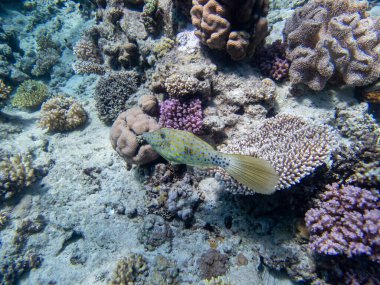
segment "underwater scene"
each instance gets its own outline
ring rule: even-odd
[[[350,0],[0,0],[0,284],[74,285],[79,284],[139,285],[380,285],[380,1]]]

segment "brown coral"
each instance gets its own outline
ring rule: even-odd
[[[330,154],[332,139],[326,126],[312,124],[306,120],[296,116],[284,114],[267,120],[254,132],[248,135],[236,139],[226,146],[218,149],[226,153],[237,153],[262,158],[272,163],[280,177],[277,189],[282,189],[287,188],[297,183],[304,177],[312,173],[314,169],[323,164],[328,158]],[[225,185],[227,190],[235,193],[252,194],[252,191],[238,184],[222,171],[217,176]]]
[[[0,79],[0,107],[1,107],[3,103],[7,98],[10,92],[11,92],[11,88],[4,83],[2,79]]]
[[[324,88],[327,82],[342,83],[354,86],[362,86],[370,84],[380,77],[380,19],[373,19],[367,16],[366,10],[368,6],[367,1],[337,0],[313,0],[295,11],[292,18],[287,20],[284,30],[284,38],[287,42],[287,57],[292,63],[290,70],[290,76],[292,83],[304,83],[314,90],[320,90]]]
[[[86,122],[87,118],[86,112],[80,103],[75,100],[75,99],[62,96],[58,96],[49,100],[42,105],[41,112],[41,118],[39,122],[40,126],[47,129],[49,131],[69,131],[74,129],[82,125]]]
[[[261,45],[267,34],[268,25],[265,17],[268,12],[268,1],[264,0],[258,1],[254,0],[234,1],[210,0],[194,0],[191,12],[192,23],[197,29],[195,33],[201,40],[205,44],[212,49],[226,50],[233,60],[240,60],[253,54],[256,48]]]
[[[141,165],[152,161],[158,158],[158,154],[154,151],[150,145],[141,145],[138,140],[137,135],[141,135],[142,133],[159,129],[158,123],[151,117],[146,114],[139,108],[132,108],[120,114],[113,124],[111,130],[110,139],[113,147],[123,159],[127,161],[127,163]]]

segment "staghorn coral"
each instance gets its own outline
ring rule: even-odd
[[[140,284],[142,284],[142,279],[148,272],[148,266],[143,256],[139,254],[133,254],[126,258],[119,260],[111,281],[109,284],[112,285]]]
[[[195,33],[205,45],[212,49],[226,50],[233,60],[240,60],[252,55],[257,47],[261,45],[267,34],[268,24],[265,17],[268,13],[269,1],[265,0],[264,1],[248,0],[240,1],[202,0],[194,0],[192,8],[190,12],[193,25],[197,28]]]
[[[16,94],[12,101],[12,106],[20,108],[36,108],[40,106],[42,102],[46,100],[48,96],[48,86],[43,83],[33,80],[27,80],[20,85],[16,90]]]
[[[350,257],[357,255],[367,255],[371,260],[380,262],[380,244],[379,237],[380,229],[379,191],[372,192],[358,187],[350,186],[340,186],[336,183],[326,186],[326,190],[320,194],[315,208],[310,209],[305,216],[305,221],[310,233],[310,238],[309,245],[311,249],[319,253],[330,255],[344,254]]]
[[[286,59],[285,50],[285,46],[279,39],[270,45],[264,47],[259,50],[255,60],[256,66],[257,64],[262,74],[271,78],[277,81],[281,81],[289,76],[288,75],[290,64],[289,60]]]
[[[319,166],[326,162],[329,157],[332,146],[332,138],[327,127],[322,125],[315,125],[300,117],[286,114],[283,114],[267,120],[256,130],[252,133],[232,140],[229,144],[218,148],[222,152],[248,155],[264,159],[272,163],[276,170],[279,176],[278,190],[288,188],[297,183],[303,178],[310,174]],[[228,174],[221,170],[216,170],[216,178],[226,186],[226,190],[236,193],[245,194],[252,194],[252,191],[234,181]]]
[[[168,99],[160,104],[160,113],[159,124],[164,127],[171,128],[188,131],[197,134],[201,133],[203,125],[203,116],[201,104],[201,100],[197,99],[189,101],[189,103],[185,102],[181,102],[177,99]]]
[[[2,79],[0,79],[0,108],[1,108],[8,97],[9,93],[11,92],[11,88],[4,83]]]
[[[328,82],[341,83],[353,86],[364,86],[376,81],[380,76],[380,18],[374,19],[368,17],[366,11],[369,4],[365,1],[341,0],[312,0],[302,7],[297,9],[291,18],[286,21],[284,32],[284,40],[287,44],[286,56],[292,63],[289,73],[292,84],[302,83],[314,90],[322,90]]]
[[[2,158],[0,162],[0,201],[8,199],[12,197],[16,194],[20,192],[26,187],[30,186],[35,180],[35,176],[34,169],[32,165],[32,159],[31,155],[17,155],[13,156],[9,156],[6,158]]]
[[[120,114],[113,124],[111,129],[110,138],[112,146],[123,159],[130,164],[137,164],[139,165],[148,163],[158,158],[158,154],[152,149],[150,145],[141,145],[137,139],[137,135],[140,135],[144,132],[153,131],[159,129],[159,125],[153,118],[142,112],[142,110],[138,108],[132,108]]]
[[[104,122],[108,124],[113,122],[121,112],[125,111],[125,105],[128,98],[137,90],[139,83],[139,77],[137,73],[132,71],[121,71],[119,72],[112,72],[107,74],[100,78],[96,86],[95,91],[95,104],[98,114],[99,118]]]
[[[86,112],[80,103],[73,98],[65,97],[61,95],[53,98],[49,100],[42,105],[41,112],[41,117],[39,123],[40,126],[47,129],[49,131],[69,131],[74,129],[82,125],[86,122],[87,118]]]

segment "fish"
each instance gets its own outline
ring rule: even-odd
[[[251,156],[236,154],[228,154],[217,151],[209,144],[190,132],[168,128],[161,128],[161,129],[149,132],[146,132],[141,135],[143,140],[147,143],[161,156],[173,164],[184,164],[196,167],[219,167],[225,170],[231,176],[240,183],[244,185],[255,192],[263,194],[273,194],[278,183],[279,178],[273,166],[265,160]]]

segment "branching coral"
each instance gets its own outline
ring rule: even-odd
[[[269,1],[265,0],[261,1],[252,0],[236,1],[204,0],[194,0],[191,15],[193,25],[197,28],[196,35],[200,38],[203,43],[212,49],[226,50],[233,60],[240,60],[253,54],[256,48],[261,45],[267,34],[268,24],[265,17],[268,13]]]
[[[110,284],[114,285],[135,284],[135,283],[140,284],[142,278],[148,270],[148,266],[143,256],[138,254],[134,254],[121,260],[120,259],[115,270]]]
[[[12,101],[12,106],[20,108],[35,108],[39,107],[42,103],[48,96],[48,86],[40,82],[32,80],[27,80],[20,85],[16,90],[16,94]]]
[[[284,30],[284,39],[287,43],[287,57],[292,63],[290,70],[290,78],[293,83],[304,83],[314,90],[320,90],[324,88],[327,82],[336,82],[354,86],[362,86],[370,84],[380,77],[380,19],[373,19],[367,16],[366,10],[368,6],[367,1],[339,0],[312,0],[302,7],[297,9],[291,18],[287,20]]]
[[[74,129],[82,125],[86,122],[87,118],[86,112],[80,103],[75,100],[74,98],[70,98],[62,96],[58,96],[49,100],[42,105],[41,112],[41,118],[39,122],[40,126],[47,129],[49,131],[69,131]]]
[[[8,199],[12,197],[19,192],[20,192],[26,187],[30,186],[35,180],[35,176],[34,169],[32,165],[32,157],[29,155],[16,155],[14,156],[10,156],[1,160],[0,163],[0,201]]]
[[[160,108],[160,117],[159,122],[161,126],[188,131],[196,134],[202,132],[203,122],[203,115],[202,111],[201,102],[199,99],[192,100],[188,103],[186,102],[182,102],[177,99],[168,99],[161,103]]]
[[[0,108],[2,107],[5,101],[8,97],[9,93],[11,92],[11,88],[4,83],[2,79],[0,79]]]
[[[275,168],[279,176],[279,183],[276,189],[282,189],[287,188],[297,183],[303,178],[313,172],[317,167],[322,165],[329,157],[332,146],[332,138],[327,127],[322,125],[315,125],[300,117],[284,114],[267,120],[254,132],[243,137],[237,138],[233,140],[226,146],[218,148],[222,152],[248,155],[261,158],[270,162]],[[226,189],[234,193],[252,194],[252,191],[240,185],[224,172],[218,169],[216,178],[222,181],[225,185]]]
[[[260,49],[257,55],[255,62],[259,67],[262,74],[271,78],[277,81],[280,81],[288,77],[288,75],[290,64],[289,60],[286,59],[285,50],[285,46],[279,39],[273,43]]]
[[[310,232],[310,248],[319,253],[330,255],[344,254],[350,257],[357,255],[368,255],[370,259],[375,261],[380,262],[380,242],[379,238],[380,230],[379,190],[375,193],[361,188],[350,186],[340,186],[336,184],[326,186],[326,190],[319,195],[319,200],[315,208],[310,209],[305,215],[306,224]]]
[[[101,77],[96,86],[95,93],[95,103],[98,114],[100,119],[106,123],[112,123],[117,117],[121,112],[125,111],[125,103],[132,93],[136,91],[139,84],[139,78],[137,72],[127,71],[122,71],[118,72],[113,72]]]
[[[112,146],[118,153],[121,157],[131,164],[145,164],[158,158],[158,154],[154,151],[150,145],[142,145],[138,142],[137,135],[140,135],[144,132],[153,131],[159,129],[159,126],[155,119],[142,112],[142,110],[138,108],[132,108],[120,114],[112,125],[110,137]]]

